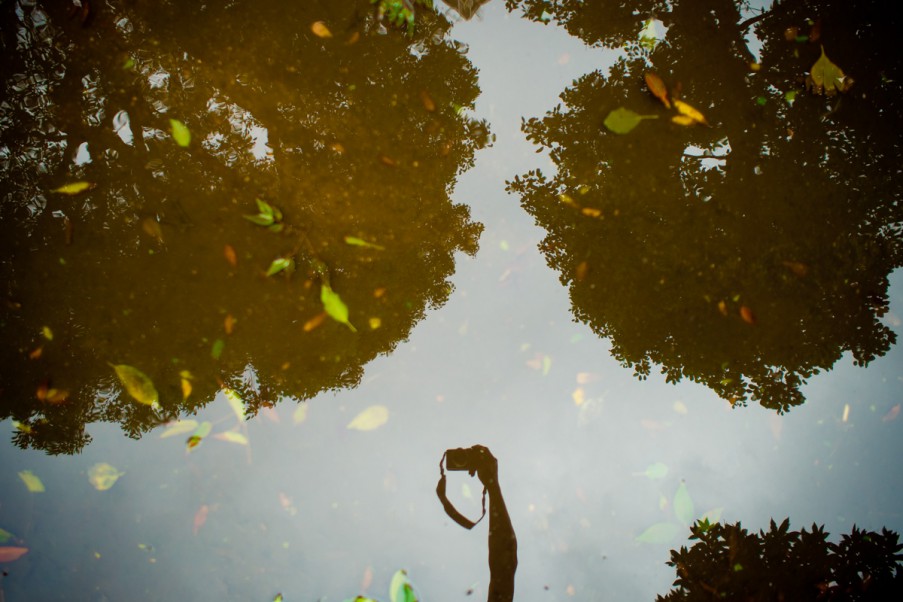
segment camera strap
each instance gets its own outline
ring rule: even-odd
[[[436,489],[437,495],[447,515],[458,524],[466,529],[470,530],[484,518],[486,513],[486,500],[487,490],[484,484],[482,499],[482,513],[480,518],[474,522],[463,516],[452,504],[448,499],[446,493],[446,476],[444,466],[446,455],[444,453],[439,463],[440,473],[440,478]],[[470,471],[470,475],[474,477],[475,471]]]

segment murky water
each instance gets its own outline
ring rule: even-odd
[[[722,0],[614,4],[500,0],[418,10],[412,31],[389,23],[368,2],[138,3],[92,3],[88,13],[21,0],[1,5],[4,91],[0,105],[0,272],[3,276],[0,474],[0,589],[7,600],[274,600],[345,600],[361,594],[385,601],[393,574],[404,567],[422,600],[483,599],[490,590],[486,524],[465,531],[451,520],[434,492],[444,450],[481,444],[498,460],[498,491],[490,487],[490,519],[498,536],[501,492],[517,541],[516,600],[651,600],[668,592],[675,577],[668,550],[691,545],[689,525],[703,517],[758,531],[789,516],[793,529],[824,524],[834,540],[854,527],[903,529],[898,471],[902,353],[895,344],[903,308],[899,187],[900,63],[894,44],[895,23],[879,2],[789,2],[761,11]],[[481,482],[450,470],[446,487],[451,503],[473,521],[481,514]],[[116,482],[91,482],[94,466],[112,465]],[[649,92],[647,72],[662,79],[663,100]],[[513,566],[496,563],[493,581]]]

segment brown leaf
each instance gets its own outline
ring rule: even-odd
[[[224,256],[228,263],[234,267],[237,266],[237,257],[235,249],[231,245],[225,244],[223,252],[224,252]]]
[[[671,108],[671,103],[668,98],[668,94],[666,86],[659,76],[651,72],[646,72],[644,78],[647,86],[651,93],[663,103],[667,108]]]
[[[756,323],[756,319],[755,315],[750,308],[744,305],[745,306],[741,306],[739,312],[742,319],[747,323],[752,325]]]
[[[425,109],[429,112],[434,112],[436,109],[436,105],[432,98],[426,90],[420,90],[420,98],[422,102]]]
[[[231,335],[234,330],[234,326],[237,321],[231,314],[227,314],[224,320],[224,330],[227,335]]]

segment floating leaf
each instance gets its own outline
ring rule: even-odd
[[[349,310],[338,294],[334,292],[328,284],[323,283],[321,286],[321,301],[327,314],[336,321],[346,325],[353,332],[357,332],[356,328],[349,322]]]
[[[898,403],[889,410],[882,418],[882,422],[889,422],[897,418],[900,413],[901,409],[901,405],[902,404]]]
[[[140,403],[153,406],[158,406],[159,396],[152,381],[141,371],[131,366],[123,364],[118,365],[110,364],[114,369],[120,381],[124,387],[127,393]]]
[[[234,267],[236,267],[238,262],[236,251],[231,245],[227,244],[224,247],[224,256],[228,263]]]
[[[240,423],[245,420],[244,402],[237,392],[230,388],[224,388],[224,394],[226,399],[237,418]]]
[[[234,431],[227,431],[225,432],[217,433],[214,438],[225,441],[238,444],[247,446],[249,442],[246,436],[241,433]]]
[[[347,426],[348,429],[364,431],[368,431],[373,430],[381,426],[387,422],[389,415],[388,409],[382,405],[373,405],[358,414]]]
[[[1,528],[0,529],[0,543],[5,543],[10,540],[14,538],[13,534]]]
[[[680,114],[689,118],[693,121],[705,125],[709,125],[703,114],[685,102],[675,99],[673,102],[674,106]]]
[[[268,277],[276,274],[284,270],[293,271],[295,266],[295,262],[293,258],[280,257],[272,261],[266,273]]]
[[[385,250],[385,247],[380,245],[368,242],[360,238],[355,237],[351,236],[345,236],[344,241],[349,245],[375,249],[376,250]]]
[[[668,466],[660,462],[649,465],[645,471],[639,474],[650,479],[659,479],[663,478],[667,475],[669,470]]]
[[[707,521],[710,523],[716,523],[720,521],[724,508],[722,507],[718,507],[710,510],[703,514],[700,520],[703,521]]]
[[[745,306],[741,306],[739,311],[740,315],[744,322],[752,325],[756,323],[756,319],[755,315],[749,307]]]
[[[311,26],[311,31],[316,35],[321,38],[329,38],[333,37],[331,32],[323,21],[315,21]]]
[[[206,522],[209,512],[209,506],[203,503],[199,508],[194,517],[193,522],[193,534],[196,535]]]
[[[654,524],[648,528],[642,533],[636,537],[636,541],[645,543],[656,544],[662,544],[670,542],[676,536],[680,530],[679,526],[672,523],[661,522]]]
[[[189,129],[181,121],[174,119],[170,119],[169,121],[171,128],[171,133],[174,140],[179,146],[185,147],[189,146],[191,139],[191,134]]]
[[[29,470],[25,470],[18,473],[19,476],[29,491],[33,493],[38,493],[46,491],[44,485],[40,479]]]
[[[213,344],[211,348],[211,357],[215,360],[219,360],[224,350],[225,345],[225,341],[221,339],[216,339]]]
[[[16,560],[28,552],[28,548],[12,546],[2,546],[0,549],[0,563],[11,562]]]
[[[121,472],[111,465],[107,463],[99,463],[92,466],[89,470],[89,482],[99,491],[104,491],[110,489],[115,483],[126,472]]]
[[[51,190],[51,192],[68,195],[76,195],[80,193],[91,189],[95,187],[96,184],[85,181],[78,181],[76,182],[70,183]]]
[[[231,335],[234,331],[234,327],[237,322],[236,318],[230,314],[226,314],[228,315],[224,318],[224,330],[227,335]]]
[[[797,90],[790,90],[784,94],[784,98],[787,103],[792,106],[796,99],[798,92]]]
[[[212,430],[212,423],[205,421],[200,424],[187,441],[187,449],[190,450],[196,447]]]
[[[283,602],[283,596],[281,593],[277,593],[273,600],[273,602]]]
[[[390,602],[417,602],[417,598],[414,593],[412,585],[405,570],[401,569],[394,574],[390,584],[389,592],[390,594]]]
[[[671,103],[668,98],[668,94],[666,86],[659,76],[651,72],[646,72],[644,76],[645,82],[650,92],[664,104],[667,108],[671,108]]]
[[[828,59],[822,45],[820,58],[816,62],[811,69],[806,81],[807,88],[817,94],[825,94],[831,97],[838,92],[844,93],[849,90],[853,83],[852,79],[846,76],[840,68]]]
[[[671,117],[671,121],[676,124],[684,126],[688,126],[692,125],[696,123],[693,119],[685,115],[676,115]]]
[[[690,497],[684,482],[681,482],[675,494],[673,503],[675,514],[680,521],[686,525],[690,525],[693,521],[694,509],[693,503]]]
[[[163,237],[162,229],[159,222],[153,218],[149,217],[142,220],[142,229],[146,233],[157,241],[157,242],[162,244],[164,242]]]
[[[324,321],[327,316],[326,312],[321,312],[321,313],[306,321],[303,326],[303,332],[309,332],[316,328]]]
[[[293,423],[297,425],[305,421],[307,417],[308,408],[306,403],[300,403],[296,408],[293,414]]]
[[[633,130],[640,122],[646,119],[657,119],[658,115],[641,115],[624,107],[620,107],[609,113],[604,122],[605,127],[611,131],[618,134],[626,134]]]
[[[172,422],[167,425],[167,427],[160,436],[160,438],[166,438],[194,431],[198,426],[198,422],[195,420],[182,420],[180,421]]]

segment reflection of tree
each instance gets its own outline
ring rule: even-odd
[[[657,596],[658,601],[748,600],[841,601],[872,601],[899,600],[903,594],[903,545],[898,544],[898,533],[884,529],[880,533],[861,530],[855,527],[837,543],[829,542],[827,532],[814,524],[811,530],[789,531],[789,520],[785,520],[780,526],[772,520],[768,532],[750,533],[738,523],[733,525],[694,525],[690,540],[698,540],[688,549],[672,550],[669,565],[675,567],[677,575],[674,589],[665,596]]]
[[[878,320],[887,309],[887,275],[901,264],[901,208],[898,175],[901,63],[893,41],[894,23],[876,2],[782,2],[754,23],[762,44],[761,71],[753,73],[738,9],[730,0],[684,0],[660,17],[669,24],[666,40],[650,53],[636,47],[605,76],[597,71],[581,78],[561,95],[565,105],[524,125],[529,138],[548,149],[559,170],[552,179],[536,171],[515,179],[509,186],[548,234],[541,247],[570,290],[575,316],[612,341],[612,354],[644,378],[657,363],[672,383],[685,377],[704,384],[725,398],[741,404],[750,398],[781,412],[804,401],[799,388],[809,376],[833,365],[846,350],[862,365],[887,352],[895,335]],[[857,80],[850,94],[826,99],[803,92],[803,79],[820,54],[819,45]],[[671,114],[643,88],[644,71],[656,71],[687,102],[701,109],[714,127],[685,127],[669,122]],[[607,114],[618,106],[659,116],[621,137],[600,127]],[[807,32],[807,18],[822,20],[820,44],[786,41],[785,30],[794,25]],[[582,29],[581,16],[567,14],[569,30]],[[646,15],[634,15],[634,38]],[[783,95],[794,90],[799,92],[791,105]],[[861,44],[861,31],[869,31],[870,44]]]
[[[157,423],[161,416],[121,395],[109,362],[136,366],[155,381],[166,416],[189,412],[208,402],[224,381],[244,393],[251,410],[287,395],[306,399],[325,389],[355,386],[366,362],[403,341],[427,308],[446,301],[456,251],[475,252],[480,226],[448,198],[457,174],[472,164],[474,151],[487,140],[484,125],[461,116],[455,107],[471,105],[477,93],[476,73],[452,44],[440,41],[449,23],[423,10],[413,36],[383,32],[368,1],[338,3],[258,1],[208,5],[176,2],[92,4],[97,12],[86,28],[58,7],[34,7],[27,1],[2,4],[2,59],[6,100],[0,106],[0,172],[5,183],[0,214],[0,276],[5,284],[0,320],[3,339],[0,417],[13,417],[33,430],[17,434],[17,443],[58,452],[74,452],[87,441],[83,426],[94,421],[116,422],[135,438]],[[346,305],[357,333],[323,316],[319,285],[327,279]],[[285,229],[276,234],[241,217],[256,213],[255,197],[282,210]],[[47,191],[76,179],[95,183],[95,189],[70,198]],[[169,133],[171,117],[185,123],[193,135],[189,149],[178,148]],[[293,254],[299,268],[292,274],[263,275],[272,260]],[[60,404],[36,401],[34,392],[41,384],[69,392]],[[183,401],[179,372],[192,373],[192,395]],[[319,37],[310,30],[313,22],[323,20],[333,37]],[[346,235],[374,243],[383,249],[345,244]],[[223,342],[219,359],[212,358],[217,339]],[[227,245],[235,251],[234,263],[223,256]],[[223,325],[232,316],[234,333]],[[53,340],[40,335],[46,325]]]

